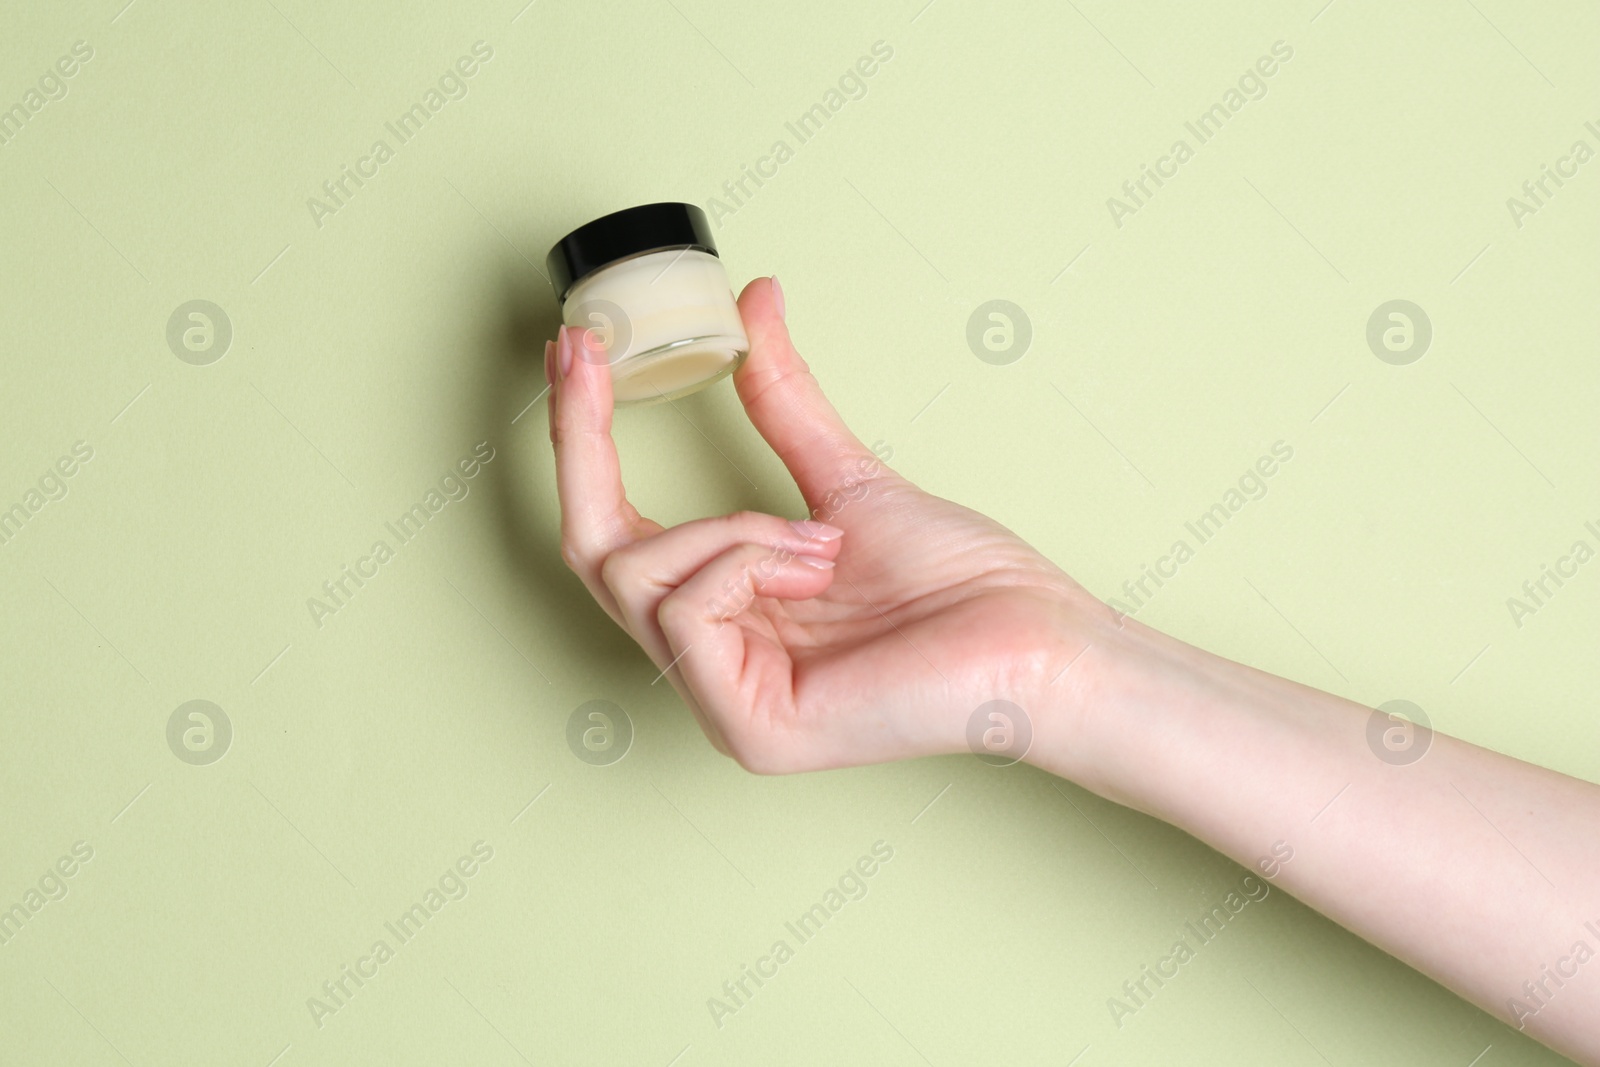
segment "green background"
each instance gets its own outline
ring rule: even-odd
[[[557,322],[542,257],[553,239],[596,214],[658,199],[706,203],[783,138],[794,156],[717,230],[732,279],[780,275],[796,340],[846,419],[911,479],[1001,519],[1106,598],[1153,561],[1279,439],[1295,456],[1138,617],[1229,656],[1374,704],[1406,698],[1443,730],[1583,778],[1600,777],[1593,703],[1600,563],[1589,564],[1519,628],[1505,602],[1600,520],[1595,427],[1600,159],[1516,226],[1505,201],[1600,123],[1599,10],[1576,2],[1113,4],[562,2],[109,1],[14,5],[0,39],[0,107],[16,102],[80,39],[94,55],[0,152],[4,219],[0,508],[18,503],[78,440],[94,455],[0,552],[4,659],[0,908],[20,900],[78,840],[94,855],[0,952],[0,1058],[13,1063],[1018,1063],[1528,1064],[1560,1059],[1279,893],[1247,910],[1120,1030],[1105,1003],[1244,873],[1185,835],[1025,767],[998,770],[967,756],[779,779],[751,777],[713,751],[655,669],[592,604],[559,560],[539,352]],[[616,431],[634,501],[665,523],[748,506],[798,515],[803,505],[723,384],[676,405],[620,412]],[[481,440],[496,458],[335,615],[315,625],[306,603]],[[735,1015],[715,1026],[707,1002],[881,839],[895,857]],[[479,840],[494,858],[320,1028],[306,1005]],[[1294,57],[1134,215],[1116,225],[1106,204],[1281,39]],[[594,698],[625,708],[636,736],[620,763],[589,766],[566,745],[568,716]],[[1423,359],[1396,367],[1367,347],[1367,318],[1392,298],[1423,307],[1434,333]],[[195,698],[216,702],[234,730],[223,759],[191,766],[167,745],[168,717]],[[220,361],[192,366],[167,346],[168,317],[195,298],[221,306],[234,336]],[[1016,362],[993,366],[967,347],[968,317],[993,298],[1024,309],[1033,341]],[[494,57],[403,147],[384,130],[479,40]],[[880,40],[894,56],[803,146],[785,129]],[[320,227],[305,202],[382,137],[396,154]]]

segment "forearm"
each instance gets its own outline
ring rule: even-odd
[[[1292,860],[1269,865],[1274,884],[1528,1034],[1589,1063],[1600,1057],[1600,788],[1436,733],[1415,762],[1386,762],[1367,741],[1371,709],[1208,654],[1125,619],[1084,654],[1101,660],[1056,685],[1030,761],[1107,797],[1170,822],[1249,867],[1292,848]],[[1512,997],[1525,1009],[1513,1019]]]

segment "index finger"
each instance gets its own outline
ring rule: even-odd
[[[561,508],[562,557],[613,615],[615,604],[600,578],[600,566],[613,550],[660,531],[661,526],[641,517],[627,499],[620,471],[620,461],[611,433],[613,406],[612,383],[605,353],[594,333],[580,327],[561,327],[554,355],[552,438],[555,455],[557,492]]]

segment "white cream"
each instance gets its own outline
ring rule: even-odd
[[[645,403],[684,396],[734,371],[750,348],[724,268],[719,257],[693,247],[651,251],[610,263],[580,279],[568,292],[562,306],[564,324],[595,329],[606,344],[616,401],[620,404]]]

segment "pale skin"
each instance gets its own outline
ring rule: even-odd
[[[778,774],[966,752],[968,720],[980,705],[1003,699],[1025,710],[1034,732],[1026,762],[1179,827],[1496,1017],[1583,1064],[1600,1065],[1600,955],[1599,935],[1600,879],[1600,787],[1435,732],[1414,763],[1387,763],[1368,744],[1371,708],[1229,661],[1117,614],[1009,530],[972,510],[928,494],[886,467],[842,422],[790,341],[781,287],[761,277],[738,297],[752,352],[733,380],[750,420],[789,471],[817,522],[746,512],[662,528],[629,505],[612,436],[612,383],[595,335],[564,327],[545,355],[565,559],[600,605],[666,673],[714,746],[754,773]],[[1275,846],[1292,848],[1293,860],[1264,868]]]

